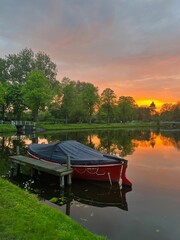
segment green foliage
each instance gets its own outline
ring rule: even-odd
[[[7,81],[12,83],[16,83],[14,82],[21,84],[25,82],[26,80],[27,75],[34,69],[34,58],[33,60],[34,55],[33,51],[30,49],[24,49],[17,54],[10,54],[7,56],[6,57],[6,61],[7,67],[6,69],[8,74],[8,78]]]
[[[109,88],[107,88],[102,92],[101,97],[101,104],[100,111],[101,115],[102,115],[107,119],[107,123],[110,123],[112,121],[114,113],[114,109],[116,101],[116,96],[113,90]]]
[[[99,98],[98,92],[98,88],[94,86],[94,85],[90,83],[86,83],[84,86],[83,90],[82,88],[81,96],[83,103],[83,109],[85,109],[87,113],[86,115],[88,116],[89,122],[90,124],[92,120],[92,115],[94,114],[95,110],[95,108],[97,108],[100,99]]]
[[[160,116],[161,120],[166,121],[180,121],[180,102],[175,103],[177,104],[169,104],[167,103],[162,106],[160,112]]]
[[[16,128],[10,124],[0,124],[0,132],[15,132],[16,130]]]
[[[128,96],[129,97],[122,96],[120,97],[119,98],[117,109],[117,116],[119,120],[120,121],[124,122],[131,121],[136,118],[136,113],[137,105],[135,101],[132,97]]]
[[[49,121],[53,121],[51,122],[55,121],[55,117],[50,113],[52,112],[45,110],[47,111],[39,111],[38,117],[38,121],[44,121],[48,122]]]
[[[154,102],[152,102],[149,107],[151,117],[152,121],[154,117],[157,113],[156,110],[156,106]]]
[[[161,108],[160,113],[161,120],[168,121],[172,121],[173,116],[172,114],[173,108],[173,104],[169,104],[165,103],[167,104],[163,104]]]
[[[6,102],[6,98],[8,86],[9,85],[5,82],[1,82],[0,85],[0,105],[1,113],[0,117],[3,121],[5,118]]]
[[[20,120],[23,112],[25,109],[25,105],[23,101],[23,96],[21,90],[21,85],[17,83],[13,83],[15,84],[9,84],[8,89],[7,87],[6,102],[6,106],[8,110],[9,114],[11,113],[13,117],[13,119]],[[12,119],[12,117],[9,118]]]
[[[56,64],[52,62],[49,56],[43,52],[38,52],[35,56],[34,62],[35,66],[35,69],[40,70],[43,72],[47,79],[48,78],[52,84],[56,83],[56,74],[57,76]]]
[[[147,107],[138,107],[137,112],[137,119],[142,121],[146,121],[146,122],[151,120],[150,109]]]
[[[68,123],[69,118],[72,116],[75,109],[76,104],[77,100],[77,92],[74,84],[71,82],[70,84],[66,85],[63,89],[63,94],[62,103],[61,107],[62,113],[64,116],[66,123]]]
[[[68,199],[65,197],[54,197],[49,200],[49,201],[56,204],[61,206],[67,203]]]
[[[5,59],[0,58],[0,83],[6,82],[8,78],[7,68],[7,64]]]
[[[180,102],[176,102],[178,103],[174,105],[173,112],[173,120],[176,121],[180,121]]]
[[[113,90],[109,88],[107,88],[102,92],[101,96],[101,100],[103,104],[110,106],[114,105],[116,101],[116,96]]]
[[[61,82],[56,81],[57,70],[56,69],[56,64],[52,62],[49,56],[43,52],[39,52],[36,54],[30,49],[25,48],[17,54],[10,54],[4,59],[0,58],[0,119],[6,120],[17,119],[21,119],[28,115],[26,110],[32,111],[33,119],[35,122],[37,119],[39,110],[46,111],[43,115],[41,112],[41,120],[48,121],[57,121],[69,123],[87,123],[95,122],[104,123],[123,122],[135,120],[150,121],[158,121],[162,120],[167,121],[179,121],[180,117],[179,108],[179,103],[173,104],[166,104],[161,108],[160,115],[156,110],[155,102],[151,102],[150,106],[138,107],[136,103],[132,97],[121,96],[118,102],[116,102],[116,96],[113,90],[107,87],[102,93],[101,96],[99,96],[97,87],[90,83],[72,80],[67,77],[64,77]],[[38,76],[36,71],[40,71],[42,76]],[[48,110],[50,114],[46,114]]]
[[[40,110],[44,110],[44,109],[48,103],[49,104],[52,99],[52,92],[50,87],[50,83],[48,79],[45,76],[42,71],[38,70],[35,70],[31,72],[31,73],[28,77],[27,83],[23,85],[22,90],[23,98],[26,104],[30,110],[32,110],[33,117],[33,121],[37,121],[38,119],[38,111]],[[48,94],[47,92],[48,89]]]
[[[26,81],[27,77],[30,73],[31,71],[36,70],[41,70],[53,85],[56,81],[56,74],[57,76],[56,64],[51,61],[50,57],[46,54],[42,52],[39,52],[35,55],[33,51],[30,49],[25,48],[17,54],[10,54],[4,59],[0,59],[0,69],[1,71],[0,76],[0,80],[2,81],[6,81],[11,83],[15,83],[24,84]]]
[[[5,98],[7,89],[4,83],[0,83],[0,105],[1,105],[5,104]]]

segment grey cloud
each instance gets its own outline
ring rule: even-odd
[[[49,49],[53,46],[57,47],[56,54],[57,56],[57,50],[62,57],[69,55],[69,60],[73,59],[74,54],[81,54],[80,63],[82,60],[82,56],[84,56],[83,61],[87,61],[87,54],[90,59],[94,58],[95,52],[100,61],[110,61],[118,57],[121,58],[135,56],[139,54],[144,54],[151,55],[164,52],[172,49],[173,44],[179,36],[180,27],[179,16],[179,10],[180,4],[178,1],[160,0],[150,0],[146,1],[140,0],[127,1],[119,0],[92,0],[88,1],[80,0],[70,0],[52,1],[42,0],[36,1],[8,0],[0,3],[0,11],[1,27],[0,29],[1,37],[5,39],[10,38],[16,41],[20,41],[28,43],[27,39],[31,38],[31,44],[37,48],[42,46]],[[164,41],[164,38],[169,40],[165,41],[166,47],[161,47],[157,49],[157,42],[160,43]],[[67,54],[68,50],[71,51],[72,54]],[[168,48],[166,43],[169,43]]]
[[[124,87],[122,83],[139,79],[144,79],[145,75],[153,77],[158,75],[160,83],[165,75],[170,79],[172,75],[179,74],[179,69],[176,62],[173,58],[179,59],[180,50],[179,46],[180,36],[180,0],[174,0],[90,0],[33,0],[29,1],[25,0],[0,0],[0,37],[1,57],[6,54],[19,51],[25,47],[31,48],[35,51],[43,51],[50,55],[53,60],[59,64],[62,69],[60,73],[61,78],[65,74],[73,79],[98,81],[99,80],[106,84],[113,79],[115,85],[118,84]],[[132,88],[136,89],[136,86],[131,84]],[[155,83],[153,87],[157,87]]]

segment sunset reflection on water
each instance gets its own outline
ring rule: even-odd
[[[152,188],[154,187],[162,190],[162,188],[180,189],[180,140],[173,137],[175,135],[165,136],[160,133],[150,132],[149,137],[144,136],[148,133],[141,131],[141,135],[138,136],[138,139],[132,138],[129,145],[133,146],[133,151],[125,156],[124,156],[128,161],[129,166],[127,170],[127,176],[133,183],[137,187],[144,186]],[[91,136],[91,141],[96,148],[103,150],[107,150],[107,145],[102,146],[102,140],[96,135]],[[114,153],[119,156],[121,156],[122,148],[120,150],[117,144],[113,143],[108,147],[110,153]]]
[[[179,208],[180,196],[180,131],[165,131],[125,130],[119,130],[115,130],[68,132],[42,133],[36,136],[12,136],[0,138],[1,154],[4,158],[16,153],[16,145],[20,144],[20,152],[22,155],[26,154],[28,145],[34,142],[41,144],[67,140],[76,140],[91,147],[110,154],[115,154],[128,160],[128,167],[126,173],[127,177],[132,183],[132,190],[126,194],[126,201],[128,207],[128,211],[111,206],[102,208],[86,204],[80,204],[76,201],[71,202],[70,216],[75,220],[93,232],[98,234],[105,235],[110,239],[114,240],[121,239],[145,240],[157,240],[161,239],[166,240],[175,240],[180,238],[180,232],[179,228],[180,224],[180,212]],[[48,199],[55,196],[50,194],[58,193],[57,188],[54,192],[51,184],[47,191],[43,191],[43,195],[47,195]],[[8,166],[7,161],[0,161],[0,168],[1,174],[5,174]],[[36,185],[36,190],[41,191],[38,179]],[[42,186],[42,190],[48,187],[47,182],[45,186]],[[88,187],[85,186],[85,197],[87,192]],[[66,208],[62,206],[61,210],[65,211]],[[80,184],[78,181],[78,187],[82,188]],[[81,220],[86,218],[86,221]]]

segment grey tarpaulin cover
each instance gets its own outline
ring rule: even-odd
[[[28,151],[31,155],[37,158],[46,160],[51,162],[60,163],[66,163],[67,159],[68,154],[69,155],[71,160],[71,164],[73,165],[100,164],[106,164],[122,162],[127,162],[127,160],[120,158],[116,156],[109,155],[93,149],[76,141],[72,140],[67,140],[69,141],[64,141],[56,143],[46,144],[33,144],[29,146]]]

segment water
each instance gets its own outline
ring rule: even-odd
[[[17,145],[20,145],[20,154],[26,154],[26,147],[34,141],[41,143],[54,142],[52,141],[73,139],[100,150],[126,158],[128,160],[127,177],[133,183],[133,187],[131,191],[116,184],[112,186],[108,183],[89,182],[73,180],[73,184],[71,188],[66,188],[64,192],[59,190],[58,178],[43,174],[36,179],[31,180],[28,174],[29,169],[23,169],[23,173],[11,180],[24,188],[37,194],[41,200],[54,207],[62,211],[94,233],[104,235],[113,240],[119,239],[148,240],[176,240],[180,239],[180,210],[179,206],[180,200],[180,131],[163,131],[159,132],[149,131],[131,131],[113,130],[92,132],[94,131],[44,133],[38,136],[0,136],[0,151],[2,157],[0,161],[0,175],[6,175],[8,168],[8,164],[7,160],[9,155],[15,154]]]

